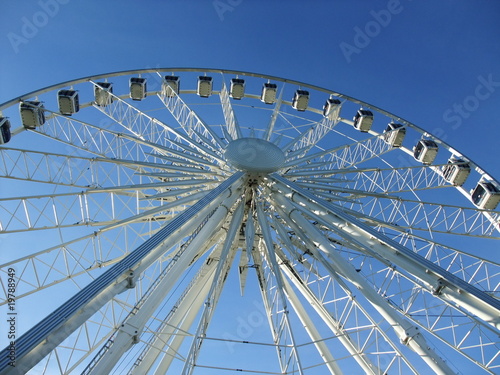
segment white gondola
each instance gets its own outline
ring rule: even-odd
[[[292,108],[293,108],[299,111],[304,111],[307,109],[310,95],[308,91],[300,89],[296,91],[294,96],[292,100]]]
[[[469,175],[471,171],[469,163],[468,163],[461,159],[453,157],[448,160],[448,165],[442,167],[442,174],[444,178],[454,186],[462,186],[465,182]]]
[[[406,128],[402,124],[390,122],[384,132],[384,141],[389,144],[393,147],[401,147],[401,146],[406,134]]]
[[[60,113],[64,115],[71,115],[79,111],[79,96],[77,90],[66,90],[62,89],[64,90],[59,90],[58,95],[58,104]]]
[[[326,117],[331,120],[334,120],[338,118],[340,112],[341,104],[340,100],[332,97],[328,98],[323,107],[323,116]]]
[[[368,132],[371,128],[373,121],[373,114],[371,111],[367,110],[359,109],[353,119],[354,123],[354,128],[362,132]]]
[[[437,154],[438,150],[438,145],[434,141],[430,140],[420,140],[417,144],[413,149],[414,157],[416,160],[421,162],[424,164],[431,164],[434,160]]]
[[[233,78],[230,83],[230,90],[229,94],[231,98],[238,100],[242,99],[244,97],[245,87],[245,79]]]
[[[277,89],[277,85],[272,83],[264,83],[261,94],[261,96],[260,100],[266,104],[273,104],[276,100]]]
[[[201,97],[208,98],[212,93],[212,81],[213,81],[212,77],[206,76],[199,76],[198,79],[197,94]]]
[[[0,117],[0,144],[4,144],[9,142],[11,138],[11,132],[10,130],[11,126],[10,122],[8,118]]]
[[[42,103],[38,101],[28,101],[20,103],[20,111],[22,123],[25,128],[30,129],[34,129],[39,126],[44,125],[45,121],[44,107]]]
[[[169,97],[174,97],[174,96],[179,94],[180,88],[180,80],[179,76],[165,76],[162,83],[162,92],[164,96]]]
[[[146,80],[145,78],[137,77],[131,77],[129,83],[130,98],[134,100],[139,101],[147,97],[147,85]]]
[[[113,102],[113,98],[110,94],[114,93],[113,92],[113,87],[112,83],[106,82],[98,82],[94,88],[95,104],[102,107],[106,106],[112,103]]]
[[[471,191],[471,199],[474,204],[479,208],[484,209],[495,209],[500,201],[500,191],[493,183],[485,181],[481,181],[477,184],[476,188]]]

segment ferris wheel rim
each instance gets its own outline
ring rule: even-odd
[[[427,137],[436,141],[451,153],[456,156],[464,159],[480,172],[487,179],[493,181],[500,188],[500,179],[497,179],[468,156],[423,128],[408,120],[395,114],[389,112],[377,106],[345,94],[320,86],[278,76],[253,72],[230,69],[207,68],[201,67],[163,67],[161,68],[148,68],[124,70],[87,76],[62,82],[29,92],[0,104],[0,113],[5,109],[11,106],[44,93],[73,85],[98,79],[137,74],[167,72],[171,73],[176,72],[199,72],[241,75],[272,80],[308,88],[336,96],[350,101],[383,114],[419,132],[423,137]]]

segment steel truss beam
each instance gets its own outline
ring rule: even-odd
[[[138,136],[121,133],[112,130],[106,129],[53,112],[53,114],[42,127],[38,128],[37,132],[51,138],[80,150],[103,157],[106,161],[115,160],[143,160],[147,162],[158,155],[150,153],[155,150],[159,155],[169,155],[169,161],[183,165],[187,163],[194,165],[203,165],[208,168],[221,172],[217,165],[206,159],[192,155],[197,152],[192,147],[173,140],[169,140],[169,147],[146,140]],[[212,152],[211,156],[220,162],[220,158]],[[200,146],[195,148],[201,150],[203,155],[204,149]],[[194,147],[197,143],[191,142]],[[131,166],[135,166],[132,161]]]
[[[243,199],[233,212],[232,219],[230,223],[217,265],[212,283],[205,302],[201,317],[182,370],[182,375],[190,375],[194,370],[198,356],[200,350],[210,322],[220,297],[230,267],[236,253],[235,238],[241,226],[244,214],[245,202]]]
[[[222,161],[213,151],[201,144],[194,142],[188,137],[161,121],[146,114],[114,94],[108,93],[114,99],[113,103],[106,106],[98,106],[94,104],[94,107],[122,126],[129,131],[135,136],[156,145],[162,145],[170,150],[176,148],[183,151],[180,155],[186,152],[192,152],[196,149],[200,153],[205,156],[204,162],[215,160]]]
[[[142,296],[141,300],[137,303],[117,331],[112,340],[109,341],[105,351],[99,353],[99,357],[94,359],[94,365],[90,367],[89,374],[97,374],[110,373],[118,361],[131,346],[138,342],[145,325],[155,311],[190,264],[206,250],[206,246],[210,243],[209,239],[221,228],[227,213],[222,210],[218,210],[199,226],[190,238],[179,250],[146,293]]]
[[[285,82],[281,88],[279,96],[276,101],[273,111],[268,124],[266,128],[265,133],[263,137],[264,140],[270,141],[272,139],[270,139],[274,129],[276,121],[279,115],[281,106],[283,104],[282,97],[284,90],[285,84]]]
[[[321,233],[298,211],[296,206],[291,203],[278,193],[272,192],[272,198],[283,207],[285,211],[290,212],[289,216],[313,241],[320,250],[328,255],[336,272],[342,275],[362,290],[363,294],[372,305],[392,326],[402,341],[419,354],[430,367],[438,374],[452,374],[454,373],[448,366],[435,352],[430,349],[423,336],[418,332],[418,328],[399,315],[387,302],[387,301],[376,292],[369,283],[360,276],[351,264],[337,254],[329,241],[323,237]],[[274,189],[287,188],[292,193],[291,184],[293,187],[293,193],[310,195],[297,186],[274,174],[273,179],[276,183]]]
[[[296,171],[327,171],[333,169],[343,169],[350,168],[395,149],[383,140],[383,136],[378,135],[352,143],[343,145],[315,153],[306,155],[299,158],[288,158],[285,164],[285,168],[290,168],[292,174]]]
[[[238,139],[243,137],[241,130],[234,112],[232,106],[229,96],[225,81],[223,79],[221,90],[219,94],[223,112],[225,120],[225,124],[222,125],[223,132],[228,135],[228,141]]]
[[[258,203],[256,207],[257,218],[261,231],[263,237],[262,248],[269,270],[273,277],[276,284],[275,288],[276,298],[270,298],[264,293],[267,297],[266,309],[268,309],[269,319],[271,321],[273,316],[277,318],[275,324],[273,331],[275,342],[284,347],[288,339],[292,347],[291,352],[287,353],[283,348],[278,350],[278,357],[280,361],[281,369],[282,373],[297,372],[301,375],[303,374],[303,368],[297,348],[297,345],[289,316],[289,309],[286,297],[285,285],[283,281],[283,277],[279,269],[272,237],[266,216],[262,207],[262,203]],[[274,307],[274,313],[270,308]],[[267,293],[271,292],[268,289]]]
[[[295,251],[295,246],[280,221],[275,220],[274,225],[278,232],[280,241],[285,245],[283,249],[277,249],[277,254],[281,262],[280,265],[283,271],[302,295],[309,303],[365,373],[370,374],[379,374],[386,373],[398,357],[402,359],[411,371],[417,374],[410,362],[392,341],[379,325],[360,303],[356,295],[336,272],[332,265],[331,261],[327,260],[317,248],[312,239],[308,237],[298,225],[292,221],[282,208],[278,208],[277,212],[281,218],[288,218],[287,222],[296,237],[305,244],[304,254]],[[367,342],[373,334],[368,335],[364,343],[361,339],[360,333],[371,326],[375,336],[379,335],[394,350],[394,356],[384,372],[376,366],[369,356],[370,352]],[[319,262],[327,271],[331,279],[325,290],[313,292],[314,281],[310,276],[313,275],[324,282],[325,275],[320,275],[313,265],[306,260],[305,254],[309,254],[315,262]],[[338,290],[325,302],[328,287],[333,282],[339,285],[344,294],[337,296]],[[308,277],[299,275],[289,260],[294,259],[310,273]],[[334,312],[327,310],[332,298],[336,305],[340,303],[342,308],[335,307]],[[368,324],[358,321],[360,315],[370,323]],[[290,251],[291,258],[284,255],[284,248]],[[354,327],[350,316],[356,316]],[[377,364],[381,359],[377,358]]]
[[[17,340],[16,345],[17,362],[15,368],[9,366],[8,347],[0,353],[0,375],[11,374],[28,371],[57,346],[115,295],[133,286],[137,277],[150,265],[163,254],[165,247],[169,248],[190,232],[190,227],[202,221],[212,211],[228,211],[222,204],[231,206],[241,194],[240,189],[245,179],[244,175],[240,172],[235,174],[210,192],[202,199],[178,215],[157,233],[75,295],[53,313],[32,328]]]
[[[337,117],[335,120],[333,120],[327,117],[323,117],[321,121],[316,123],[310,128],[304,132],[299,134],[297,137],[281,148],[291,153],[301,150],[303,151],[297,154],[293,153],[294,157],[299,158],[302,156],[315,145],[338,124],[339,120]]]
[[[76,193],[55,194],[42,196],[20,197],[13,199],[0,199],[0,211],[9,213],[10,220],[6,222],[0,222],[0,233],[8,233],[32,230],[70,227],[77,226],[101,226],[118,225],[122,222],[131,222],[131,219],[142,220],[159,212],[165,211],[184,205],[197,199],[206,194],[203,190],[169,203],[160,204],[156,207],[146,206],[142,199],[146,196],[139,190],[151,188],[168,188],[169,182],[154,184],[143,184],[104,189],[92,189]],[[174,182],[176,187],[184,187],[197,186],[206,188],[206,184],[216,184],[215,180],[194,180]],[[15,222],[12,218],[16,218]]]
[[[156,334],[152,334],[145,347],[130,370],[128,374],[144,374],[149,372],[159,356],[163,356],[156,370],[160,374],[166,373],[180,346],[187,335],[187,331],[191,326],[203,303],[209,291],[214,276],[214,272],[220,256],[220,248],[218,245],[203,264],[198,272],[184,291],[166,317],[163,319],[158,328],[152,330]],[[213,240],[204,247],[207,249],[211,248],[215,242],[219,242],[221,236],[217,236],[217,241]]]
[[[158,94],[159,98],[188,135],[193,137],[197,137],[201,140],[206,143],[207,146],[213,149],[216,155],[220,155],[220,151],[217,150],[226,148],[217,134],[207,125],[202,121],[199,117],[183,100],[179,95],[174,92],[172,97],[166,96],[163,92]]]
[[[378,254],[415,276],[427,285],[431,291],[439,287],[439,294],[441,298],[445,299],[455,306],[467,310],[495,328],[500,330],[500,302],[494,298],[440,267],[379,232],[344,212],[330,203],[326,202],[280,176],[274,174],[272,178],[276,183],[275,188],[290,196],[294,202],[308,205],[313,213],[322,212],[326,214],[329,226],[340,230],[353,241],[361,243],[362,247]]]

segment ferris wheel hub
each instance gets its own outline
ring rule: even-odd
[[[282,168],[285,162],[285,154],[278,146],[268,141],[261,139],[248,137],[234,140],[229,143],[224,152],[224,156],[227,162],[236,169],[252,173],[270,173],[278,170]]]

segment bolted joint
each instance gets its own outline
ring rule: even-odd
[[[433,289],[432,292],[433,295],[440,295],[442,291],[446,286],[444,279],[441,278],[437,280],[436,284]]]
[[[133,326],[129,323],[125,323],[121,325],[121,330],[129,335],[131,339],[130,343],[133,345],[139,343],[140,339],[140,330],[136,327]]]
[[[404,345],[408,346],[410,340],[415,336],[419,334],[419,332],[418,327],[414,326],[411,327],[405,330],[404,335],[405,336],[401,337],[401,343]]]
[[[129,270],[128,273],[126,280],[126,287],[127,289],[131,289],[135,288],[136,284],[135,272],[133,270]]]

